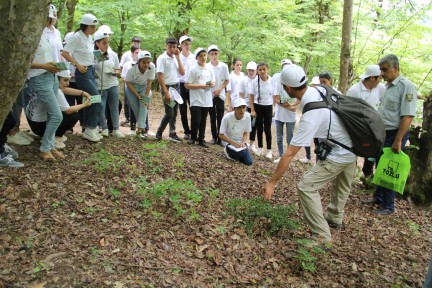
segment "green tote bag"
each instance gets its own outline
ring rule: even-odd
[[[409,156],[402,151],[398,154],[394,153],[390,147],[385,147],[387,148],[383,148],[383,155],[381,155],[377,169],[373,179],[373,183],[380,186],[390,189],[399,193],[403,194],[406,181],[408,177],[411,165]]]

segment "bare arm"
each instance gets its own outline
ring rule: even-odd
[[[86,107],[91,106],[91,104],[90,99],[86,99],[86,101],[81,104],[75,105],[70,107],[68,110],[64,111],[63,112],[68,115],[71,114],[75,113],[82,109]]]
[[[167,87],[166,86],[164,76],[164,74],[160,72],[158,72],[157,75],[158,81],[161,87],[161,89],[164,94],[164,100],[165,104],[168,104],[170,102],[170,98],[171,98]]]
[[[65,95],[74,96],[78,96],[87,97],[85,98],[90,99],[91,95],[88,93],[82,90],[80,90],[68,87],[66,87],[62,89],[62,90]]]
[[[44,64],[38,63],[32,63],[31,66],[32,69],[43,69],[49,72],[54,73],[60,72],[60,69],[54,66],[54,62],[50,62],[46,63],[42,63]]]
[[[82,73],[86,73],[87,69],[87,67],[78,63],[67,51],[63,50],[61,53],[62,57],[64,58],[73,65]]]
[[[219,138],[224,141],[237,148],[245,147],[244,146],[244,141],[243,143],[239,143],[234,141],[223,134],[219,134]]]
[[[251,116],[252,117],[256,117],[256,114],[254,104],[254,94],[249,94],[250,100]]]

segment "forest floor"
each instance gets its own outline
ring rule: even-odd
[[[395,213],[389,216],[376,216],[372,208],[362,203],[371,196],[356,177],[345,211],[344,230],[331,229],[334,242],[330,252],[308,248],[304,240],[310,237],[296,193],[296,184],[310,165],[294,161],[280,182],[271,203],[263,203],[259,199],[263,186],[275,168],[275,164],[264,158],[254,156],[254,165],[248,166],[225,159],[222,147],[213,145],[208,149],[165,141],[108,138],[97,144],[89,143],[76,134],[67,134],[65,153],[67,160],[48,164],[38,159],[38,144],[16,148],[25,167],[20,169],[0,169],[0,287],[275,287],[421,287],[427,270],[431,251],[431,211],[414,207],[408,200],[397,199]],[[160,105],[156,104],[151,111],[150,127],[155,131],[163,114]],[[330,184],[320,191],[324,208],[329,202]],[[182,130],[178,118],[178,131]]]

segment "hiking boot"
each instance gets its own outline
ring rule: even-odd
[[[198,145],[205,148],[209,148],[209,147],[205,141],[200,141]]]
[[[169,137],[168,139],[177,143],[179,143],[183,141],[175,134],[177,133],[171,133],[170,132]]]
[[[0,155],[0,167],[8,167],[17,168],[24,167],[24,164],[20,162],[14,160],[10,154],[6,154],[6,152],[4,152],[4,153]]]
[[[49,151],[47,152],[40,152],[39,157],[40,155],[40,158],[44,161],[54,162],[55,160],[55,159],[51,152]]]
[[[367,205],[374,206],[380,206],[381,204],[382,203],[376,200],[377,199],[372,198],[372,199],[362,202]]]
[[[385,209],[379,209],[375,211],[375,214],[384,216],[389,215],[395,212],[393,211],[395,210]]]
[[[52,148],[51,150],[51,154],[57,159],[59,159],[64,160],[65,158],[64,154],[59,151],[55,148]]]
[[[190,138],[187,142],[187,144],[192,145],[196,144],[195,143],[195,140],[191,139]]]
[[[5,152],[6,154],[11,156],[14,159],[18,159],[19,155],[19,154],[8,145],[6,143],[4,144]]]
[[[189,140],[191,136],[190,134],[185,134],[184,136],[184,140]]]
[[[341,223],[340,224],[335,222],[331,220],[326,218],[327,224],[328,222],[329,227],[334,228],[340,230],[344,229],[344,225],[345,224]]]

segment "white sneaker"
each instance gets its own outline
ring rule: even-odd
[[[262,148],[258,148],[258,150],[257,148],[255,153],[257,156],[261,156],[263,153],[263,149]]]
[[[256,154],[257,153],[257,149],[253,143],[251,146],[250,144],[250,150],[254,153]]]
[[[55,137],[55,148],[57,149],[61,149],[66,147],[66,146],[63,142],[61,137]]]
[[[109,135],[109,130],[107,129],[103,129],[101,133],[101,136],[106,137],[110,136]]]
[[[11,156],[14,160],[18,158],[19,156],[20,155],[7,144],[5,142],[4,146],[5,152],[7,155],[11,155]]]
[[[19,168],[24,167],[24,164],[20,162],[14,160],[11,155],[7,154],[7,155],[0,154],[0,167],[8,167]]]
[[[149,130],[147,133],[148,136],[154,136],[157,135],[153,132]]]
[[[96,130],[98,129],[94,129],[95,136],[100,140],[104,139],[103,138],[103,136]]]
[[[280,156],[279,158],[278,158],[272,162],[276,164],[280,162],[281,158]]]
[[[136,135],[136,131],[134,130],[130,130],[127,135],[130,136],[135,136]]]
[[[310,163],[310,159],[304,158],[298,160],[300,161],[300,162],[305,164]]]
[[[89,129],[87,128],[82,135],[83,138],[92,142],[99,142],[100,140],[100,139],[97,134],[100,134],[96,132],[96,129]]]
[[[20,135],[19,136],[25,139],[26,139],[32,143],[34,140],[34,138],[30,136],[26,133],[22,131],[20,131],[16,133]]]
[[[273,158],[272,151],[273,150],[268,150],[265,156],[267,158],[271,160]]]
[[[112,135],[113,135],[118,138],[125,138],[125,135],[119,130],[113,130]]]
[[[19,145],[30,145],[31,143],[31,141],[30,141],[25,138],[21,137],[19,133],[14,134],[16,135],[10,136],[8,134],[7,139],[7,143]]]
[[[68,138],[64,135],[62,137],[58,137],[63,141],[61,142],[65,142]]]

